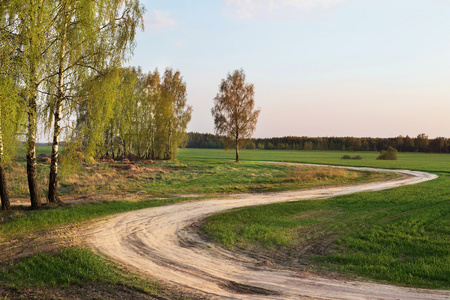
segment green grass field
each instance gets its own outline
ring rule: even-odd
[[[212,194],[225,193],[278,191],[305,188],[319,185],[342,184],[371,180],[384,179],[384,176],[361,172],[336,175],[328,176],[323,176],[318,180],[312,179],[294,180],[295,173],[307,171],[312,168],[305,168],[299,171],[298,167],[252,162],[247,162],[236,165],[233,161],[225,160],[220,156],[226,152],[212,152],[218,154],[217,158],[211,157],[196,158],[195,154],[208,153],[201,150],[191,150],[181,149],[180,158],[176,161],[160,161],[155,163],[137,162],[131,169],[126,169],[120,164],[105,163],[76,167],[71,172],[67,172],[67,166],[62,162],[61,167],[58,192],[61,196],[68,197],[97,193],[116,195],[120,193],[137,194],[146,199],[168,195]],[[7,168],[10,193],[11,197],[28,198],[28,188],[25,161],[22,160]],[[49,163],[38,163],[38,171],[39,193],[45,199],[48,183]],[[50,154],[50,146],[39,146],[36,154]],[[358,174],[362,176],[352,176]]]
[[[273,191],[333,184],[342,184],[387,178],[380,174],[373,176],[366,172],[341,174],[334,177],[324,171],[315,176],[320,180],[300,179],[300,172],[308,173],[309,168],[300,169],[290,166],[259,163],[255,161],[281,161],[421,170],[435,172],[441,176],[437,181],[375,193],[364,193],[325,200],[281,204],[237,210],[209,218],[204,229],[212,238],[237,251],[253,249],[258,254],[271,255],[276,262],[327,272],[332,271],[405,285],[435,288],[449,288],[450,255],[449,190],[450,155],[400,153],[398,161],[376,161],[377,153],[363,153],[300,151],[241,151],[242,163],[233,163],[234,153],[221,150],[181,149],[176,162],[161,162],[144,167],[132,177],[111,166],[92,166],[83,171],[88,181],[100,178],[104,184],[96,184],[85,191],[108,191],[113,187],[131,194],[139,192],[144,194],[142,201],[106,201],[44,208],[34,212],[20,207],[9,213],[0,213],[0,249],[7,249],[8,240],[31,234],[38,234],[64,225],[77,224],[120,212],[192,200],[192,198],[174,198],[155,200],[156,196],[168,194],[189,194]],[[129,275],[122,272],[111,272],[111,262],[100,259],[88,249],[72,248],[49,253],[42,253],[10,263],[0,263],[0,293],[2,285],[18,290],[23,287],[36,288],[66,289],[94,282],[105,285],[114,292],[123,286]],[[83,188],[81,178],[75,179],[62,178],[62,191],[68,196]],[[134,280],[127,287],[154,295],[161,295],[160,290],[142,288],[142,284],[154,287],[154,283],[139,278]],[[340,160],[344,154],[361,155],[363,160]],[[92,268],[76,267],[80,260],[92,261]],[[69,275],[60,277],[61,265],[68,265]],[[42,178],[46,176],[48,166],[41,163]],[[41,147],[37,153],[48,153],[49,147]],[[71,184],[78,184],[77,189],[72,189]],[[117,174],[109,178],[113,169]],[[157,173],[145,168],[156,168]]]
[[[317,200],[278,204],[235,210],[208,218],[203,229],[211,238],[229,248],[240,251],[248,251],[265,257],[270,256],[277,262],[305,269],[340,272],[401,285],[431,288],[450,289],[450,155],[400,153],[398,161],[376,161],[377,153],[350,153],[350,155],[360,154],[364,159],[360,161],[344,160],[339,159],[345,152],[243,151],[242,157],[246,159],[259,160],[276,160],[331,164],[419,170],[437,173],[441,178],[430,182],[378,192],[362,193],[325,200]],[[222,151],[212,152],[186,149],[181,154],[191,158],[190,150],[199,159],[222,155],[225,159],[231,154]]]
[[[407,153],[399,153],[398,160],[394,161],[375,160],[379,156],[379,152],[353,152],[331,151],[294,151],[272,150],[242,150],[240,154],[241,161],[265,161],[292,162],[353,166],[360,166],[380,168],[399,169],[406,169],[433,172],[437,172],[450,173],[450,154]],[[235,155],[233,151],[226,151],[218,149],[180,149],[178,158],[185,161],[194,160],[211,160],[222,159],[233,160]],[[340,158],[344,155],[354,156],[358,155],[362,156],[363,160],[345,160]]]

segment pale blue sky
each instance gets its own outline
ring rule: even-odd
[[[138,34],[136,51],[129,64],[142,67],[145,72],[158,68],[162,72],[167,66],[180,70],[187,84],[189,104],[193,106],[194,111],[188,131],[213,132],[214,126],[210,110],[220,82],[230,72],[243,67],[248,81],[255,85],[255,101],[261,112],[255,133],[255,137],[288,136],[355,136],[392,137],[400,134],[414,136],[425,131],[430,137],[443,136],[450,137],[450,123],[447,117],[450,111],[450,0],[207,0],[142,0],[147,10],[145,17],[145,31]]]

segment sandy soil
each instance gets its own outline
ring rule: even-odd
[[[98,225],[96,229],[90,234],[89,243],[100,252],[134,270],[178,286],[203,292],[215,299],[366,299],[450,299],[450,292],[407,288],[371,283],[324,278],[300,272],[296,272],[264,264],[248,257],[230,252],[217,245],[202,240],[193,230],[189,230],[191,225],[212,214],[238,207],[266,204],[285,201],[295,201],[309,199],[319,199],[365,191],[376,191],[431,180],[438,176],[429,173],[408,171],[395,171],[406,176],[396,180],[357,185],[275,193],[235,195],[224,199],[205,200],[161,207],[145,209],[117,215]],[[354,168],[375,171],[387,171],[367,168]]]

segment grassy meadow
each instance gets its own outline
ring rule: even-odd
[[[205,195],[209,198],[230,193],[278,191],[311,187],[382,180],[393,178],[393,174],[363,172],[321,167],[282,165],[253,162],[244,162],[237,164],[220,156],[197,159],[194,151],[190,154],[181,149],[179,159],[172,162],[156,161],[158,162],[112,163],[103,162],[86,165],[73,165],[70,173],[64,170],[69,168],[62,163],[59,193],[64,200],[75,200],[60,206],[44,205],[40,210],[32,211],[28,209],[25,159],[20,155],[13,164],[6,167],[10,193],[13,201],[19,199],[22,206],[14,206],[12,212],[0,212],[0,250],[4,255],[0,262],[0,295],[13,295],[20,292],[24,287],[37,294],[37,298],[48,293],[49,289],[57,291],[54,297],[67,293],[67,287],[76,286],[78,291],[81,285],[87,285],[93,282],[107,289],[106,299],[124,285],[117,277],[127,278],[122,272],[111,272],[112,263],[100,258],[90,250],[82,247],[52,247],[40,249],[41,253],[25,256],[14,257],[18,253],[30,250],[30,243],[45,237],[44,243],[58,243],[58,237],[53,238],[51,234],[65,231],[65,227],[69,226],[82,229],[94,220],[116,213],[198,199]],[[49,162],[38,162],[38,174],[41,196],[45,199],[49,166]],[[127,288],[141,290],[140,285],[147,280],[133,280]],[[38,146],[36,153],[50,155],[50,146]],[[79,266],[79,260],[95,261],[91,268],[84,268],[84,263]],[[152,288],[144,290],[152,295],[160,295],[160,291]],[[66,275],[62,277],[63,268],[64,263],[68,266]],[[82,201],[86,197],[92,197],[95,201]],[[150,282],[149,286],[154,288],[155,284]],[[208,153],[198,149],[198,153]]]
[[[450,173],[450,154],[418,153],[399,153],[397,161],[375,160],[379,156],[379,152],[356,152],[334,151],[301,151],[279,150],[242,150],[239,157],[243,161],[266,161],[289,162],[351,166],[357,166],[394,169],[404,169],[433,172],[437,172]],[[233,160],[235,155],[234,151],[226,151],[219,149],[180,149],[178,159],[183,161],[196,160],[213,160],[222,159]],[[359,155],[363,158],[362,160],[342,159],[340,158],[345,155],[354,156]]]
[[[376,161],[377,153],[266,151],[243,151],[242,157],[246,159],[251,156],[251,160],[279,160],[286,161],[418,170],[432,172],[441,176],[435,181],[378,192],[361,193],[328,199],[276,204],[235,210],[210,217],[206,220],[203,230],[212,239],[233,250],[247,252],[265,259],[269,257],[278,263],[297,268],[325,272],[332,271],[407,286],[450,289],[450,154],[400,153],[398,161]],[[361,155],[364,160],[340,160],[343,154]],[[198,159],[209,157],[213,152],[194,152]],[[216,151],[224,157],[228,157],[229,153]],[[189,156],[188,152],[193,150],[186,149],[183,155]]]
[[[252,162],[248,161],[237,164],[226,158],[230,152],[213,150],[191,149],[180,149],[179,159],[175,161],[137,162],[132,164],[108,163],[98,163],[87,165],[70,165],[68,169],[62,160],[58,192],[64,199],[93,194],[103,194],[118,197],[122,195],[138,197],[140,199],[149,199],[157,197],[166,197],[183,195],[188,196],[200,194],[217,194],[247,192],[264,192],[306,188],[314,186],[352,183],[390,178],[394,174],[382,174],[334,169],[319,168]],[[23,159],[7,167],[9,186],[11,197],[27,199],[28,195],[25,160]],[[48,182],[49,163],[38,162],[38,179],[41,197],[45,199]],[[51,150],[49,146],[38,146],[37,154],[50,154]]]
[[[193,296],[184,294],[172,294],[164,287],[141,277],[129,274],[106,259],[100,258],[90,250],[79,246],[41,252],[22,258],[8,257],[10,241],[27,240],[34,236],[47,236],[65,226],[83,226],[102,217],[121,212],[197,199],[204,194],[209,198],[229,193],[277,191],[380,180],[392,178],[392,174],[364,172],[261,163],[257,161],[297,162],[420,170],[434,172],[441,176],[438,180],[408,187],[373,193],[363,193],[330,199],[281,204],[235,210],[209,218],[202,229],[209,237],[231,249],[250,252],[291,267],[324,272],[337,272],[404,285],[434,288],[449,288],[450,254],[450,218],[449,191],[450,155],[443,154],[399,153],[399,161],[376,161],[377,153],[351,153],[343,152],[246,150],[241,152],[242,163],[233,163],[233,151],[197,149],[180,149],[178,160],[171,162],[138,162],[129,168],[122,164],[101,163],[85,165],[74,171],[61,174],[60,193],[64,199],[77,198],[84,195],[97,194],[114,199],[88,202],[75,202],[56,207],[46,206],[36,211],[29,211],[26,206],[15,206],[12,212],[0,212],[0,250],[4,255],[0,262],[0,298],[21,294],[24,287],[38,298],[49,293],[57,298],[91,292],[82,288],[87,286],[104,291],[103,298],[124,298],[131,291],[160,297],[169,293],[171,298],[189,298]],[[12,198],[27,198],[25,161],[21,159],[8,168],[8,177],[13,179],[10,188]],[[45,197],[48,163],[38,163],[42,197]],[[344,154],[363,156],[363,160],[340,160]],[[37,153],[49,154],[49,147],[39,147]],[[67,266],[67,275],[61,276],[63,266]],[[83,261],[92,262],[86,267]]]

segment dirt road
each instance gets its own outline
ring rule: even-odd
[[[210,215],[232,208],[273,203],[277,202],[327,198],[356,192],[381,190],[431,180],[438,177],[430,173],[407,171],[394,171],[409,176],[396,180],[358,185],[276,193],[234,195],[225,199],[205,200],[147,209],[116,215],[98,226],[89,241],[91,245],[105,255],[140,272],[173,284],[203,292],[217,299],[362,299],[450,299],[450,293],[446,291],[436,291],[406,288],[362,282],[333,280],[262,265],[253,259],[232,253],[212,243],[205,242],[189,229],[190,225]],[[365,168],[357,168],[366,170],[387,171]]]

